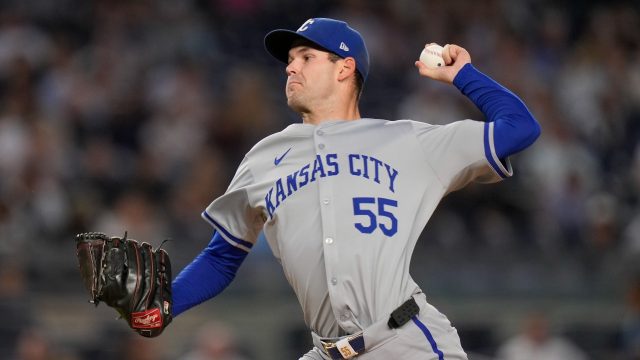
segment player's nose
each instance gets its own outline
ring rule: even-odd
[[[296,64],[296,61],[291,61],[287,66],[285,69],[287,75],[289,76],[297,74],[299,70]]]

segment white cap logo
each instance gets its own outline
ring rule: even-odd
[[[314,23],[314,19],[309,19],[304,23],[303,23],[297,31],[298,32],[302,32],[308,29],[309,25],[313,24]]]
[[[349,47],[343,42],[341,42],[339,48],[344,51],[348,52],[349,51]]]

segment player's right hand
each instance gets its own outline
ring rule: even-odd
[[[418,69],[420,75],[439,81],[451,84],[458,73],[463,66],[472,61],[469,53],[466,49],[454,44],[446,44],[444,48],[442,55],[445,65],[437,68],[432,68],[428,67],[420,61],[416,61],[415,65]],[[428,43],[425,47],[429,45]]]

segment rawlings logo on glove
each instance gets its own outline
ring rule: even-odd
[[[132,239],[113,237],[109,237],[102,233],[83,233],[76,236],[76,252],[82,277],[90,296],[90,302],[97,306],[101,300],[113,308],[128,322],[129,326],[143,336],[152,337],[158,336],[172,320],[171,307],[171,266],[168,254],[162,249],[153,250],[149,243],[140,244]]]
[[[155,308],[142,312],[132,313],[132,327],[137,329],[162,328],[162,320],[159,308]]]

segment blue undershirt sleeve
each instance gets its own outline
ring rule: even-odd
[[[208,246],[188,265],[182,270],[172,283],[173,316],[175,317],[186,310],[214,297],[223,291],[231,282],[234,278],[238,269],[246,257],[248,252],[233,246],[225,240],[216,232]]]
[[[503,159],[520,151],[533,144],[540,134],[540,126],[523,102],[513,93],[476,69],[470,62],[464,66],[455,77],[453,84],[481,110],[489,122],[494,122],[494,143],[496,154],[499,158]]]

